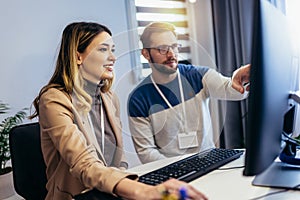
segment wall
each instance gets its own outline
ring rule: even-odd
[[[294,76],[294,80],[291,80],[291,82],[294,81],[295,87],[294,89],[299,91],[300,89],[300,28],[299,24],[300,14],[299,12],[300,8],[300,1],[296,0],[290,0],[286,1],[286,14],[288,18],[290,25],[290,29],[294,51],[294,56],[291,62],[292,62],[292,66],[296,72]],[[296,136],[300,135],[300,123],[296,123],[294,129],[294,135]],[[296,122],[299,122],[300,116],[300,106],[298,105],[297,104],[296,117]]]
[[[133,166],[139,163],[135,155],[128,132],[127,124],[126,109],[127,93],[122,92],[125,91],[129,92],[134,87],[134,82],[132,81],[131,64],[129,53],[128,26],[126,8],[126,0],[91,0],[87,1],[71,0],[54,0],[48,1],[28,0],[24,1],[14,0],[2,0],[0,8],[1,17],[0,20],[1,27],[0,36],[0,53],[1,57],[0,78],[0,101],[7,103],[11,106],[11,114],[23,108],[29,108],[34,98],[42,87],[47,83],[54,70],[54,66],[62,31],[67,24],[74,21],[95,21],[106,25],[112,30],[117,51],[115,55],[119,58],[115,66],[116,76],[116,86],[122,82],[122,84],[118,86],[118,90],[122,91],[120,95],[122,112],[123,126],[126,133],[124,138],[125,148],[127,152],[131,166]]]

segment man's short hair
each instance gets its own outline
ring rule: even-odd
[[[143,48],[150,48],[151,42],[150,38],[153,33],[160,33],[170,31],[174,34],[175,37],[177,37],[177,35],[175,31],[175,27],[173,24],[166,22],[153,22],[149,24],[145,27],[145,28],[140,38],[141,42],[142,42]]]

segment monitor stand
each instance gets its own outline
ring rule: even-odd
[[[284,151],[280,153],[288,153],[280,156],[279,157],[286,162],[283,162],[276,160],[263,172],[255,176],[254,180],[252,181],[252,185],[259,186],[269,187],[274,188],[281,188],[295,190],[300,190],[300,159],[299,150],[297,153],[297,147],[300,144],[297,144],[291,140],[286,140],[287,150],[294,150],[290,154],[289,151]],[[296,91],[298,92],[293,92],[289,94],[289,98],[293,100],[300,105],[300,91]],[[288,127],[285,131],[290,132]],[[292,113],[292,118],[287,119],[290,120],[294,117]],[[293,119],[291,123],[294,123]],[[287,148],[293,146],[293,148]],[[287,164],[286,161],[290,161]],[[291,164],[291,160],[293,161]]]
[[[256,175],[252,183],[253,185],[257,186],[261,186],[277,188],[282,188],[294,190],[300,190],[300,166],[287,164],[282,162],[276,162],[274,161],[270,167],[269,167],[264,171],[260,174]]]

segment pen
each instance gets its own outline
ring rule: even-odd
[[[186,200],[187,198],[187,191],[185,187],[181,187],[179,190],[179,195],[180,193],[179,200]]]
[[[162,200],[178,200],[178,198],[173,194],[171,194],[167,191],[163,191],[162,196]]]
[[[179,190],[179,198],[174,194],[169,193],[167,190],[164,190],[161,192],[162,196],[162,200],[187,200],[187,191],[186,187],[181,187]]]

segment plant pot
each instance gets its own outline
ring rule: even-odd
[[[11,172],[1,175],[0,176],[0,199],[4,199],[12,196],[16,194],[14,189],[13,182],[13,177],[12,170]]]

